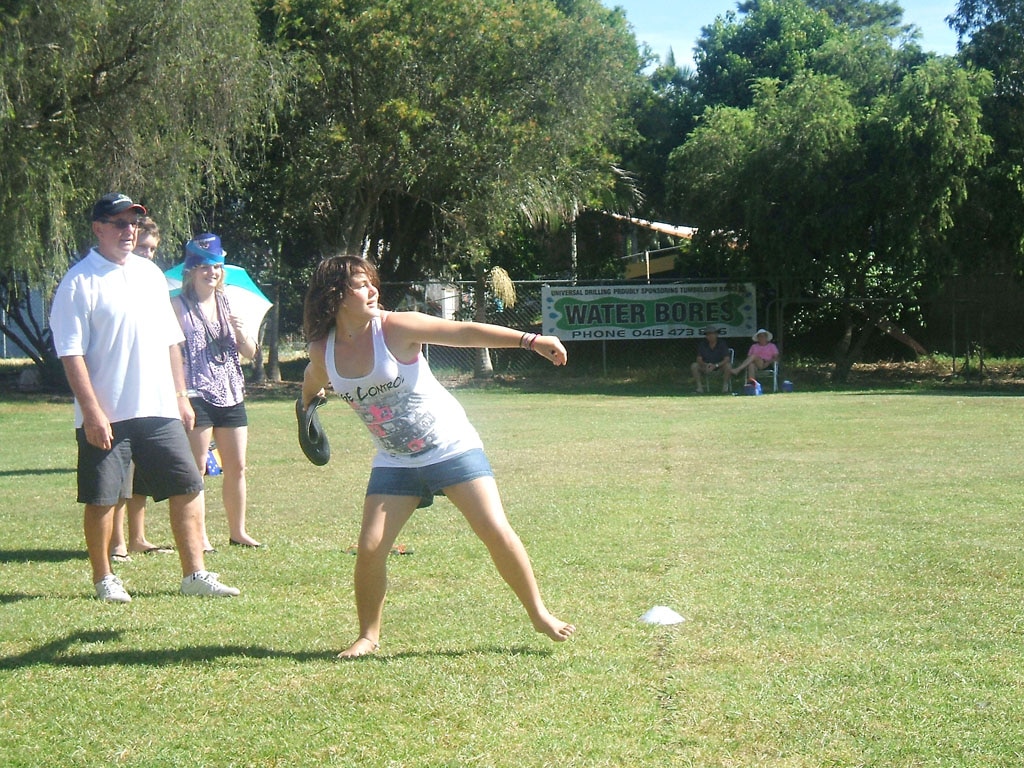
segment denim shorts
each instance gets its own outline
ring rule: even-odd
[[[493,471],[483,450],[475,448],[446,460],[423,467],[374,467],[371,471],[365,495],[409,496],[420,497],[418,508],[429,507],[433,502],[434,496],[446,488],[482,477],[493,476]]]
[[[182,422],[178,419],[146,417],[112,423],[113,441],[111,450],[105,451],[88,443],[83,428],[76,429],[78,448],[78,503],[102,506],[114,505],[127,494],[126,482],[130,477],[131,460],[135,462],[133,491],[161,501],[171,496],[197,493],[203,489],[203,479],[196,466]]]

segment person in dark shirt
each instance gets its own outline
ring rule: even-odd
[[[703,329],[704,338],[699,342],[696,361],[691,365],[691,371],[696,387],[696,392],[701,393],[705,391],[705,380],[712,371],[720,371],[723,376],[722,392],[727,393],[731,391],[730,379],[733,373],[731,366],[730,350],[725,342],[719,338],[717,328],[709,326]],[[708,380],[707,388],[710,392],[710,384]]]

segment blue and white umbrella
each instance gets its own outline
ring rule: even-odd
[[[273,305],[242,267],[226,264],[223,268],[225,273],[224,292],[232,314],[239,318],[249,333],[257,337],[266,313]],[[184,267],[184,262],[164,272],[172,298],[181,292]]]

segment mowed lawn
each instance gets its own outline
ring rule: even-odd
[[[208,481],[209,529],[218,549],[207,565],[244,592],[238,599],[206,600],[177,596],[180,575],[175,555],[144,556],[116,568],[136,600],[127,606],[93,600],[75,488],[71,404],[18,399],[0,405],[0,766],[25,766],[1018,766],[1024,763],[1023,403],[1018,397],[891,392],[797,393],[756,398],[634,393],[525,393],[499,388],[456,391],[485,440],[510,517],[529,550],[549,608],[579,626],[575,641],[558,645],[537,634],[457,511],[443,499],[416,514],[400,539],[414,554],[393,557],[381,651],[347,664],[334,658],[357,634],[350,577],[371,445],[358,422],[336,398],[322,412],[335,454],[327,467],[315,468],[299,454],[290,399],[250,402],[250,531],[268,545],[258,552],[229,547],[217,480]],[[643,624],[638,617],[656,604],[672,608],[687,620],[672,627]],[[170,541],[166,503],[150,505],[150,540]]]

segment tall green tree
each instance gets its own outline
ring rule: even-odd
[[[924,55],[912,45],[893,46],[894,41],[912,42],[918,33],[912,25],[902,24],[902,11],[896,2],[876,2],[872,0],[741,0],[733,12],[725,14],[703,29],[697,44],[697,71],[677,67],[671,53],[665,62],[647,68],[646,87],[640,92],[633,110],[641,140],[626,151],[626,166],[636,173],[644,196],[643,210],[649,218],[686,223],[686,213],[675,209],[665,194],[665,170],[669,153],[684,142],[706,106],[749,106],[754,95],[753,85],[761,78],[773,78],[784,84],[806,70],[835,75],[868,99],[886,79],[892,79],[901,66],[905,71],[923,61]]]
[[[281,51],[301,51],[308,64],[296,116],[304,130],[287,134],[293,152],[311,161],[293,166],[296,188],[306,189],[323,249],[371,250],[377,258],[385,277],[415,276],[424,270],[477,272],[475,263],[524,217],[558,209],[568,216],[614,184],[612,143],[628,129],[624,107],[638,69],[638,51],[622,15],[593,0],[346,0],[332,3],[294,0],[269,3],[264,18],[272,18],[275,38]]]
[[[0,299],[12,318],[24,318],[28,290],[46,291],[60,277],[73,254],[90,239],[87,215],[91,202],[109,190],[123,191],[150,207],[165,233],[165,243],[190,233],[193,215],[226,180],[238,179],[236,139],[267,122],[267,94],[273,90],[273,77],[258,37],[255,17],[249,0],[222,0],[218,2],[143,0],[125,3],[108,0],[13,0],[0,8],[0,216]],[[39,363],[50,353],[44,331],[29,339],[32,355]]]
[[[962,69],[953,59],[927,59],[919,66],[906,69],[907,60],[897,55],[886,57],[891,69],[845,67],[836,52],[851,49],[860,60],[877,48],[877,36],[869,32],[858,47],[854,30],[835,28],[816,50],[803,50],[799,72],[787,67],[782,78],[762,78],[751,84],[752,104],[711,107],[689,139],[671,157],[670,186],[692,223],[703,230],[698,253],[730,266],[734,274],[757,276],[775,287],[783,301],[810,298],[827,302],[842,325],[836,348],[836,377],[843,380],[881,314],[913,306],[928,279],[947,273],[952,266],[939,260],[945,252],[939,247],[966,195],[968,177],[983,162],[991,144],[981,128],[981,99],[991,84],[986,74]],[[819,17],[807,18],[813,32],[822,30]],[[799,39],[799,27],[791,27],[789,34]],[[792,50],[795,46],[779,44],[779,50]]]
[[[624,165],[636,174],[638,186],[643,194],[643,211],[647,217],[654,220],[680,223],[679,213],[667,200],[665,192],[665,170],[669,154],[680,144],[694,127],[700,107],[694,73],[690,68],[677,66],[673,54],[666,61],[655,66],[646,77],[637,93],[631,110],[633,114],[639,139],[625,150]]]
[[[749,106],[753,99],[753,85],[759,78],[774,78],[785,84],[806,69],[836,75],[849,82],[858,79],[875,85],[921,64],[926,57],[915,43],[919,33],[915,26],[902,23],[902,11],[897,3],[861,0],[747,0],[738,4],[738,11],[725,14],[703,29],[696,50],[696,87],[705,105]]]
[[[696,47],[697,88],[705,104],[710,106],[723,105],[746,107],[752,104],[754,96],[753,86],[758,79],[768,77],[788,82],[807,67],[807,58],[822,48],[835,32],[835,24],[826,12],[814,9],[803,0],[764,0],[739,6],[741,14],[731,11],[704,28]]]
[[[966,65],[984,68],[993,74],[994,86],[983,102],[985,130],[993,137],[993,151],[985,167],[972,179],[970,205],[955,234],[954,250],[967,256],[976,265],[982,265],[991,271],[1024,273],[1024,4],[1017,0],[960,0],[955,13],[949,19],[960,40],[960,58]]]
[[[246,204],[268,211],[284,257],[311,260],[326,252],[349,251],[373,255],[385,280],[405,280],[431,273],[478,280],[491,273],[490,253],[526,223],[562,223],[616,187],[614,144],[628,132],[627,99],[639,69],[639,53],[621,12],[609,10],[595,0],[338,0],[266,0],[259,9],[264,35],[297,73],[295,90],[280,118],[281,132],[267,156],[281,160],[265,167],[274,177],[266,192],[290,191],[273,213],[263,200]],[[300,231],[291,239],[286,220]]]

